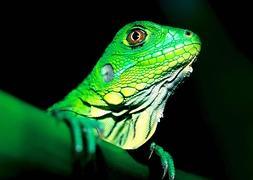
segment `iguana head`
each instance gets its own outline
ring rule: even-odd
[[[200,49],[200,41],[197,35],[188,30],[159,25],[148,21],[138,21],[126,25],[118,32],[111,43],[107,48],[90,75],[89,81],[90,87],[99,94],[106,103],[106,106],[124,106],[124,104],[130,105],[129,101],[135,99],[148,89],[153,88],[165,79],[168,81],[174,82],[176,75],[183,74],[188,70],[191,71],[191,64],[199,53]],[[183,71],[182,71],[184,67],[188,67]]]
[[[169,96],[173,93],[175,89],[192,71],[192,65],[200,51],[201,45],[199,37],[191,31],[162,25],[147,21],[136,21],[125,26],[118,32],[97,63],[92,71],[82,84],[77,88],[83,94],[80,98],[85,103],[91,107],[88,116],[100,119],[105,125],[104,139],[126,149],[133,149],[138,147],[147,141],[153,134],[159,121],[162,116],[165,104]]]

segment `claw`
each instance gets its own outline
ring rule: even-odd
[[[150,147],[151,152],[149,158],[150,160],[152,153],[153,155],[153,152],[160,157],[163,170],[162,178],[160,179],[164,179],[164,178],[168,172],[169,178],[169,180],[174,180],[175,178],[175,171],[174,162],[171,156],[168,152],[164,151],[163,148],[158,145],[157,145],[153,142]]]
[[[155,149],[156,144],[153,142],[152,144],[151,142],[150,150],[150,154],[148,158],[149,159],[150,159]]]
[[[167,172],[168,168],[168,165],[167,162],[163,168],[163,174],[161,179],[165,179],[164,178]]]

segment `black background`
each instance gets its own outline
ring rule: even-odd
[[[137,20],[149,20],[164,24],[170,24],[161,11],[159,1],[129,0],[127,1],[86,1],[80,4],[72,3],[12,3],[3,5],[1,25],[1,43],[0,88],[27,102],[32,104],[42,109],[46,109],[50,105],[61,99],[87,75],[112,39],[115,33],[126,23]],[[222,179],[226,179],[224,162],[220,156],[214,140],[207,126],[202,120],[206,116],[204,111],[196,98],[194,86],[190,86],[195,82],[190,78],[178,90],[168,103],[165,110],[167,118],[161,122],[158,131],[153,138],[160,144],[166,143],[165,147],[170,151],[176,162],[178,168],[198,174]],[[209,0],[210,5],[234,44],[247,57],[252,59],[252,28],[250,28],[252,21],[250,14],[250,3],[245,0],[239,2],[217,2]],[[188,106],[185,102],[189,102]]]

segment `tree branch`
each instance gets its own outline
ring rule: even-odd
[[[71,135],[69,129],[66,124],[61,121],[55,119],[44,112],[3,92],[0,91],[0,160],[0,178],[9,178],[16,177],[23,175],[29,176],[35,172],[39,172],[40,177],[43,173],[53,175],[69,178],[73,176],[74,168],[73,169],[74,159],[71,149]],[[148,179],[149,173],[148,167],[135,161],[126,151],[111,144],[105,142],[101,140],[97,140],[97,154],[89,161],[84,170],[84,176],[89,176],[91,172],[90,167],[93,171],[95,168],[96,175],[102,175],[109,179]],[[178,171],[177,179],[204,179],[199,177]]]

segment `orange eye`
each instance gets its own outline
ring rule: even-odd
[[[127,40],[130,45],[138,45],[144,41],[146,37],[146,32],[140,29],[133,29],[128,35],[126,40]]]

